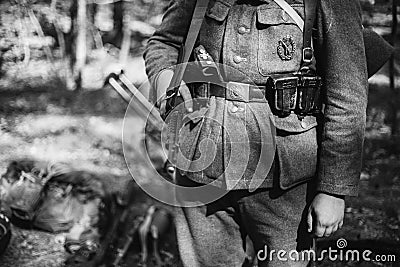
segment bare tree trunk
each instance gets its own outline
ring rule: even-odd
[[[0,52],[0,79],[3,75],[3,68],[2,70],[3,62],[3,56],[1,50]]]
[[[118,1],[113,3],[113,27],[114,31],[121,32],[122,32],[123,26],[123,3],[124,5],[123,1]]]
[[[70,68],[71,72],[68,78],[67,84],[69,88],[73,90],[81,88],[82,82],[82,72],[86,62],[86,55],[87,51],[86,44],[86,13],[87,15],[86,6],[86,0],[74,0],[74,1],[71,7],[71,15],[72,25],[70,33],[70,47],[69,51],[70,63]]]
[[[397,114],[398,114],[399,95],[399,91],[396,87],[395,82],[395,55],[393,54],[390,60],[389,67],[390,87],[394,95],[392,99],[391,108],[391,117],[392,122],[391,129],[391,133],[393,136],[398,134],[398,118]],[[397,8],[400,3],[400,0],[392,0],[392,20],[391,43],[395,48],[397,36],[397,26],[398,22],[397,17]]]
[[[19,45],[23,51],[23,61],[24,65],[28,65],[30,60],[30,46],[28,41],[28,37],[29,33],[28,32],[27,25],[31,25],[28,22],[27,24],[25,14],[24,12],[25,10],[20,2],[16,2],[18,3],[18,14],[20,18],[18,21],[18,25],[20,29],[19,41]]]
[[[56,32],[57,38],[59,44],[61,55],[61,56],[64,60],[65,56],[66,58],[67,50],[64,35],[64,34],[61,30],[57,21],[57,12],[56,10],[57,0],[52,0],[50,6],[51,12],[52,10],[53,16],[51,17],[51,21],[54,26]]]
[[[31,24],[34,26],[36,32],[41,38],[45,38],[45,36],[42,28],[39,22],[32,9],[28,9],[27,12],[29,16]],[[53,61],[53,56],[51,50],[51,49],[48,44],[45,44],[44,46],[44,50],[47,57],[52,63]]]
[[[25,22],[26,20],[24,17],[24,25],[21,23],[22,35],[20,41],[23,45],[24,54],[24,58],[23,63],[26,65],[28,65],[30,60],[30,54],[31,56],[30,50],[30,46],[28,40],[28,32],[26,28],[26,25],[30,25]]]
[[[122,41],[123,37],[123,23],[124,25],[123,18],[124,14],[123,9],[124,11],[124,5],[123,1],[117,0],[117,1],[113,3],[113,30],[105,33],[104,35],[103,33],[102,40],[103,44],[111,44],[117,48],[121,48]]]
[[[54,24],[55,30],[56,30],[57,38],[58,40],[61,53],[61,57],[64,59],[65,58],[67,53],[66,50],[67,50],[65,41],[64,34],[58,26],[59,25]]]
[[[95,48],[96,49],[102,48],[103,46],[100,33],[98,29],[96,28],[95,23],[95,19],[97,11],[97,4],[93,2],[87,5],[88,16],[88,21],[89,23],[88,28],[89,30],[87,36],[88,40],[87,41],[88,45],[86,46],[91,49]]]
[[[123,65],[125,65],[127,61],[129,54],[131,43],[131,31],[129,25],[130,21],[130,17],[129,15],[125,15],[124,17],[123,34],[120,52],[119,57],[119,62]]]
[[[76,85],[79,90],[81,88],[82,76],[82,72],[86,62],[86,28],[86,0],[78,0],[77,15],[77,29],[75,58],[76,58],[75,64],[73,72]]]

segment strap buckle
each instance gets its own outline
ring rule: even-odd
[[[241,83],[237,82],[228,82],[226,85],[226,99],[229,100],[234,101],[249,102],[250,98],[250,84]]]
[[[312,62],[313,54],[313,49],[310,47],[305,47],[307,48],[303,48],[302,53],[302,59],[303,63],[310,63]]]

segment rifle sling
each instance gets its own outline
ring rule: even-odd
[[[196,3],[188,33],[186,37],[185,42],[181,49],[178,61],[178,65],[177,65],[172,79],[169,88],[174,89],[178,88],[183,78],[186,68],[186,64],[181,63],[187,63],[190,57],[190,55],[193,49],[199,33],[206,11],[208,6],[209,0],[197,0]]]
[[[316,17],[316,13],[317,1],[315,0],[304,0],[305,20],[302,19],[299,14],[295,11],[293,7],[284,0],[274,0],[277,5],[278,5],[292,18],[303,33],[303,43],[302,58],[301,67],[307,67],[311,68],[315,71],[315,63],[313,59],[314,55],[313,51],[312,36],[312,31],[315,21]]]

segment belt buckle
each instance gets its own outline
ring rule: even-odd
[[[236,82],[228,82],[226,88],[226,99],[229,100],[234,101],[249,102],[250,86],[249,84],[240,83]]]

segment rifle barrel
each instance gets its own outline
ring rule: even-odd
[[[147,99],[131,82],[122,72],[121,74],[117,76],[123,85],[123,86],[112,76],[108,81],[109,83],[117,92],[123,99],[125,102],[129,103],[132,101],[133,104],[132,107],[139,115],[147,121],[155,128],[161,132],[164,122],[161,117],[158,111]]]

